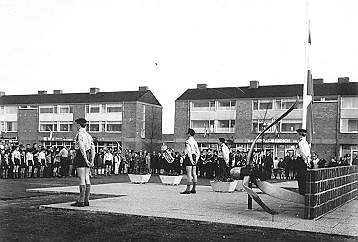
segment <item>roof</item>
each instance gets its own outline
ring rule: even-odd
[[[248,86],[242,87],[229,87],[215,88],[193,89],[189,89],[184,92],[177,100],[200,100],[223,99],[255,98],[280,97],[291,97],[302,96],[303,88],[303,84],[294,84],[292,85],[280,85],[260,86],[257,88],[249,88]],[[328,83],[318,84],[314,85],[314,96],[331,96],[340,95],[344,96],[357,95],[358,93],[358,82],[351,82],[347,83]]]
[[[130,91],[108,92],[99,92],[95,94],[85,93],[73,93],[51,94],[43,94],[21,95],[5,95],[0,97],[0,104],[66,104],[89,103],[97,103],[120,102],[127,102],[138,101],[142,102],[162,106],[150,90],[145,91]]]

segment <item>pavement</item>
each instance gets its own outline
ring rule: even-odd
[[[338,208],[332,212],[316,220],[309,220],[303,219],[304,211],[303,205],[286,202],[261,193],[256,189],[263,201],[272,209],[280,214],[273,216],[265,212],[254,201],[252,210],[247,209],[247,194],[243,192],[223,193],[213,192],[210,186],[197,186],[197,194],[184,195],[178,194],[185,189],[184,185],[175,186],[165,185],[158,183],[137,184],[125,183],[110,183],[108,184],[92,185],[91,194],[100,194],[115,195],[115,197],[101,199],[91,200],[89,207],[79,208],[70,206],[70,203],[64,203],[44,205],[40,206],[43,208],[66,209],[71,210],[85,210],[93,212],[99,212],[119,214],[128,214],[153,217],[161,217],[188,220],[192,220],[248,226],[262,227],[333,234],[341,235],[358,236],[358,200],[356,199]],[[55,193],[78,193],[78,186],[68,186],[64,187],[56,187],[32,189],[28,189],[27,192]],[[275,185],[288,188],[297,187],[297,182],[293,181],[277,183]]]

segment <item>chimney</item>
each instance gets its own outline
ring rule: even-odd
[[[258,88],[259,86],[259,81],[253,80],[254,81],[250,81],[250,85],[249,88]]]
[[[63,92],[63,90],[53,90],[53,94],[62,94]]]
[[[38,94],[41,95],[47,94],[47,91],[45,90],[40,90],[39,89]]]
[[[338,77],[338,83],[349,83],[349,77]]]
[[[96,94],[101,90],[98,88],[93,87],[94,88],[90,88],[90,94]]]
[[[197,89],[206,89],[207,88],[207,84],[197,84]]]
[[[3,96],[5,96],[5,92],[4,91],[0,91],[0,97]]]
[[[148,86],[139,86],[139,91],[145,91],[149,90]]]
[[[313,79],[313,83],[314,85],[319,84],[323,84],[324,83],[324,79],[322,78],[316,78],[318,79]]]

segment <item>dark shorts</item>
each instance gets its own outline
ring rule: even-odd
[[[112,161],[108,160],[106,160],[105,163],[106,166],[111,166],[112,165]]]
[[[21,165],[20,164],[20,159],[16,158],[14,158],[14,164],[17,166]]]
[[[192,162],[190,160],[188,155],[185,155],[184,161],[183,162],[183,166],[196,166],[196,164],[192,164]],[[196,157],[197,156],[193,155],[193,161],[195,161]]]
[[[80,150],[76,150],[76,154],[74,160],[74,166],[78,168],[83,167],[89,167],[85,161],[85,160]],[[90,150],[88,150],[87,152],[86,150],[87,160],[90,161]]]

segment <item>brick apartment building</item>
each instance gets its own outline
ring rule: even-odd
[[[160,149],[162,134],[162,106],[150,90],[146,87],[139,87],[139,91],[100,92],[98,88],[90,88],[89,93],[63,93],[62,90],[54,90],[53,94],[49,94],[45,91],[39,91],[38,94],[30,95],[7,95],[0,91],[0,141],[13,142],[24,144],[40,143],[47,146],[51,145],[58,146],[66,145],[72,146],[76,131],[73,126],[74,120],[80,117],[84,117],[89,121],[88,130],[94,138],[95,144],[97,148],[104,147],[116,147],[125,149],[142,150],[156,150]]]
[[[298,95],[301,101],[296,109],[269,131],[256,145],[256,149],[271,150],[275,156],[283,157],[286,152],[294,152],[298,137],[294,131],[302,126],[302,84],[284,85],[260,86],[258,81],[251,81],[250,86],[240,87],[207,88],[206,84],[198,84],[196,89],[188,89],[175,101],[175,116],[174,145],[175,149],[182,150],[186,136],[186,132],[189,127],[193,128],[197,133],[196,138],[201,148],[217,147],[218,137],[223,137],[230,141],[234,148],[244,151],[248,150],[253,140],[263,128],[277,118],[295,102]],[[358,83],[350,82],[348,77],[338,79],[338,83],[324,83],[322,79],[314,79],[314,102],[313,106],[314,130],[312,149],[322,157],[327,158],[349,154],[353,155],[358,154]]]

